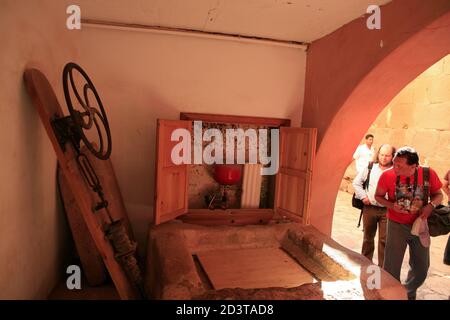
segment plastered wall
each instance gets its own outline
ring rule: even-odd
[[[179,112],[192,112],[270,117],[291,119],[292,126],[299,126],[302,112],[306,52],[302,49],[192,37],[184,35],[169,35],[135,31],[87,27],[81,31],[80,54],[79,62],[88,72],[97,87],[109,117],[113,142],[112,159],[134,230],[141,244],[145,243],[148,225],[152,221],[154,190],[156,118],[179,120]]]
[[[56,157],[35,109],[26,93],[22,76],[26,66],[36,66],[47,75],[61,102],[62,93],[61,76],[62,69],[66,61],[76,59],[77,53],[75,34],[68,31],[66,27],[66,3],[48,0],[38,1],[17,1],[1,0],[0,5],[0,38],[1,42],[0,57],[0,196],[0,299],[44,299],[64,272],[64,263],[70,244],[70,237],[57,195],[56,182]]]

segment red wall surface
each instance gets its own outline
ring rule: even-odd
[[[450,0],[395,0],[381,8],[381,30],[369,30],[366,25],[368,15],[355,20],[323,38],[312,43],[308,50],[306,76],[305,99],[302,126],[318,128],[318,145],[313,177],[311,207],[311,224],[327,235],[331,234],[332,220],[335,201],[339,186],[346,167],[350,164],[353,152],[371,124],[387,104],[410,82],[429,67],[450,52]]]

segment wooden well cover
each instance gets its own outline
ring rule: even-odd
[[[243,289],[278,287],[290,288],[299,286],[306,283],[312,283],[314,279],[310,273],[304,269],[292,258],[280,248],[257,248],[255,249],[237,249],[198,253],[197,256],[214,289],[217,290],[227,288],[245,288]]]

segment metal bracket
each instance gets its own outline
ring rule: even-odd
[[[74,125],[73,120],[71,116],[61,117],[54,116],[50,122],[52,126],[54,132],[59,144],[63,151],[65,151],[65,146],[67,142],[71,142],[76,149],[78,154],[80,151],[80,147],[81,137],[78,132],[78,131],[74,129]]]

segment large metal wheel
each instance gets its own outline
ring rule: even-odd
[[[105,160],[110,157],[112,147],[110,130],[106,114],[99,96],[92,82],[84,70],[78,65],[74,63],[69,63],[64,67],[63,74],[63,86],[65,98],[74,127],[77,132],[88,149],[99,159]],[[82,86],[82,96],[78,91],[74,75],[74,71],[78,72],[82,76],[84,83]],[[92,106],[89,98],[91,92],[94,95],[97,108]],[[73,103],[72,99],[73,95],[79,103]],[[97,143],[93,143],[92,134],[95,136]],[[93,134],[94,126],[96,131]],[[73,94],[71,96],[71,90]]]

